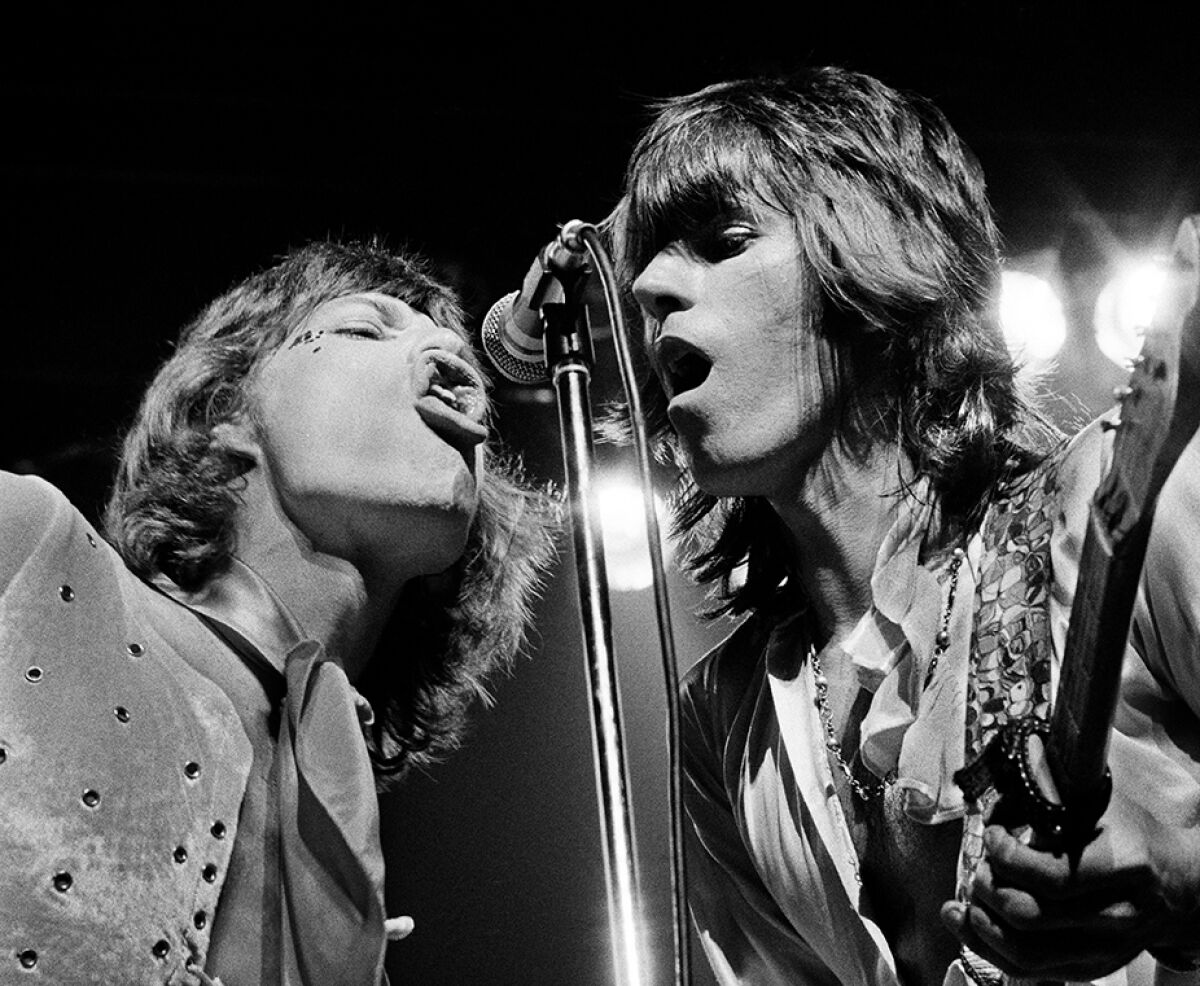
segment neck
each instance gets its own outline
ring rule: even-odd
[[[787,496],[770,499],[771,504],[786,526],[791,540],[794,568],[815,615],[818,645],[844,638],[855,627],[871,603],[871,583],[879,548],[895,520],[899,487],[913,478],[911,467],[898,448],[890,444],[853,452],[835,443],[825,457],[814,465]]]
[[[246,473],[246,488],[241,497],[237,523],[236,556],[268,584],[307,636],[322,643],[328,655],[342,666],[352,683],[360,676],[371,657],[386,622],[392,612],[403,583],[383,585],[369,581],[360,570],[348,561],[315,550],[311,543],[287,517],[259,468]]]

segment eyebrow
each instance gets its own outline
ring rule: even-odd
[[[389,328],[397,328],[397,316],[403,312],[396,305],[401,305],[414,315],[425,315],[430,318],[434,318],[430,313],[425,312],[398,298],[388,295],[383,296],[392,300],[395,305],[388,304],[366,294],[345,295],[331,301],[355,304],[363,304],[370,307],[377,312]],[[467,344],[462,356],[478,370],[483,371],[483,366],[478,357],[469,332],[463,325],[445,325]]]
[[[395,306],[405,304],[398,299],[393,299],[395,305],[385,303],[376,298],[365,295],[349,295],[337,300],[351,304],[362,304],[370,307],[376,311],[389,327],[395,327],[404,311]],[[416,312],[411,306],[407,306],[411,311]]]

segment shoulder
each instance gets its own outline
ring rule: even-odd
[[[1182,566],[1193,566],[1193,547],[1200,534],[1200,436],[1195,436],[1185,447],[1172,469],[1160,492],[1155,506],[1148,560],[1164,554],[1176,556]],[[1078,539],[1082,539],[1093,498],[1113,461],[1113,430],[1105,427],[1107,415],[1095,420],[1075,435],[1066,446],[1058,471],[1060,502],[1059,520],[1062,527]]]
[[[681,704],[685,715],[695,721],[730,722],[756,677],[772,627],[771,621],[760,614],[755,614],[742,621],[727,637],[714,647],[685,674],[680,685]]]
[[[734,739],[745,719],[741,714],[747,707],[747,697],[756,692],[754,681],[761,681],[767,639],[770,635],[770,621],[753,614],[740,624],[687,672],[680,685],[680,722],[682,770],[689,780],[687,795],[694,822],[703,803],[727,807],[735,782],[730,773],[740,761],[740,743]]]
[[[1064,446],[1057,471],[1058,482],[1065,510],[1069,512],[1087,509],[1092,496],[1107,470],[1111,458],[1112,444],[1112,432],[1105,427],[1110,416],[1106,415],[1094,420],[1073,436]]]
[[[47,528],[63,522],[76,512],[65,496],[54,486],[37,476],[16,474],[0,471],[0,541],[7,550],[19,544],[23,536],[32,541]]]
[[[0,471],[0,589],[8,585],[14,576],[42,546],[66,538],[77,525],[89,527],[80,513],[57,488],[37,476],[19,475]]]
[[[228,697],[186,660],[191,650],[224,647],[196,618],[135,577],[62,494],[41,480],[0,474],[0,679],[0,739],[4,748],[4,783],[0,787],[0,947],[12,955],[20,942],[38,942],[39,967],[49,979],[65,982],[81,960],[103,981],[148,981],[182,966],[187,955],[202,957],[208,939],[201,929],[213,913],[229,863],[251,756],[249,742]],[[49,876],[58,873],[72,890],[51,894]]]

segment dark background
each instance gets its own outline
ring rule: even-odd
[[[643,121],[645,101],[736,75],[829,61],[857,68],[934,98],[983,161],[1010,255],[1049,261],[1066,289],[1071,336],[1052,381],[1064,422],[1104,409],[1120,374],[1094,350],[1090,313],[1099,284],[1123,257],[1167,245],[1182,215],[1200,206],[1200,68],[1187,6],[1011,4],[842,5],[832,12],[741,4],[676,16],[594,7],[525,8],[486,20],[457,6],[369,15],[336,6],[312,16],[140,19],[41,12],[38,25],[10,25],[0,77],[7,149],[0,153],[6,250],[0,373],[0,468],[43,473],[92,514],[105,493],[113,443],[177,330],[202,304],[293,245],[322,236],[375,236],[423,250],[458,285],[475,322],[495,298],[516,286],[538,247],[567,219],[599,220],[615,203],[623,161]],[[603,984],[612,980],[588,705],[572,563],[568,548],[541,604],[530,657],[498,688],[498,707],[480,716],[469,747],[387,804],[392,911],[416,916],[417,932],[390,952],[394,983]],[[644,592],[612,596],[643,890],[656,982],[670,982],[670,913],[663,691],[650,598]],[[562,478],[556,415],[544,392],[499,390],[500,432],[539,477]],[[696,628],[688,614],[698,594],[673,577],[676,638],[684,667],[728,627]],[[616,394],[610,357],[602,352],[595,395]],[[709,982],[697,952],[698,983]]]

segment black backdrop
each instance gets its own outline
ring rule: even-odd
[[[1184,6],[1117,10],[1094,5],[948,3],[846,7],[845,11],[739,7],[688,16],[562,6],[482,17],[462,9],[241,16],[236,19],[92,17],[83,22],[63,9],[9,24],[0,75],[6,149],[1,153],[6,281],[0,374],[0,467],[46,474],[91,513],[104,496],[113,441],[178,327],[207,300],[291,245],[319,236],[375,236],[421,248],[458,284],[474,320],[519,279],[537,247],[567,218],[600,219],[615,201],[622,163],[644,117],[645,101],[730,76],[826,61],[860,68],[935,98],[982,159],[1011,254],[1051,250],[1076,285],[1091,286],[1121,253],[1164,244],[1183,213],[1200,207],[1200,72]],[[392,910],[415,915],[419,930],[389,954],[395,983],[603,983],[612,982],[585,678],[569,549],[541,602],[530,656],[498,690],[498,707],[480,715],[469,747],[385,806]],[[649,598],[642,593],[612,597],[643,882],[656,982],[670,982],[670,907],[662,682]],[[561,478],[555,409],[534,395],[500,391],[500,431],[538,476]],[[1064,356],[1059,382],[1086,411],[1102,409],[1111,382],[1089,343],[1086,297],[1070,308],[1075,356]],[[727,627],[698,628],[687,616],[696,592],[674,578],[677,641],[685,667]],[[616,392],[603,353],[598,395]],[[698,983],[710,981],[697,954]]]

